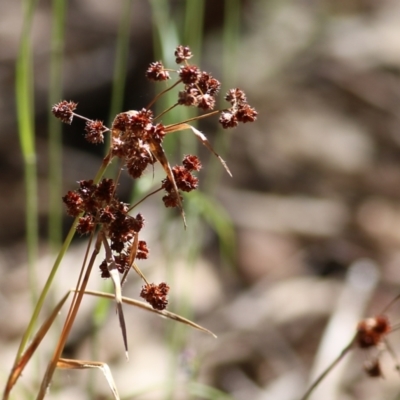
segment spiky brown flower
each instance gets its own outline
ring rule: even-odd
[[[247,104],[242,104],[244,105],[240,106],[236,114],[238,121],[245,123],[250,122],[254,122],[257,118],[258,113],[257,112],[254,108]]]
[[[96,144],[105,142],[104,141],[104,133],[107,129],[103,124],[103,122],[98,120],[94,120],[96,121],[86,121],[85,131],[86,131],[85,139],[90,143]]]
[[[79,218],[79,222],[77,226],[76,231],[81,235],[89,234],[90,233],[94,230],[95,226],[95,224],[94,220],[92,216],[88,214],[83,217]]]
[[[158,285],[153,284],[147,284],[143,286],[140,295],[143,298],[156,310],[164,310],[168,303],[167,297],[170,287],[165,283],[163,282]]]
[[[237,88],[233,89],[230,89],[227,93],[225,97],[225,99],[233,105],[247,103],[247,99],[245,94],[241,89]]]
[[[376,346],[377,344],[381,342],[385,334],[387,334],[391,329],[389,319],[385,316],[381,315],[373,318],[368,318],[364,320],[360,321],[357,327],[357,333],[356,342],[360,348],[367,348]]]
[[[219,119],[219,123],[221,124],[224,129],[237,127],[236,126],[238,125],[238,120],[235,113],[233,113],[229,111],[224,111],[226,112],[222,112]]]
[[[67,102],[66,100],[63,100],[52,107],[52,112],[55,116],[55,117],[59,119],[63,122],[67,124],[71,124],[73,119],[74,113],[72,112],[76,109],[77,105],[78,104],[71,101]]]
[[[178,74],[182,80],[183,83],[188,85],[192,85],[197,83],[200,79],[201,75],[201,71],[200,70],[197,66],[193,65],[184,65],[186,66],[182,66],[178,71]]]
[[[83,210],[83,200],[81,196],[77,193],[72,191],[68,191],[68,192],[62,199],[65,204],[67,208],[67,214],[73,217],[77,217]]]
[[[194,155],[190,155],[190,154],[185,156],[182,162],[183,166],[189,171],[194,171],[192,170],[199,171],[202,167],[202,165],[198,157]]]
[[[149,249],[148,249],[146,241],[142,240],[141,239],[138,243],[138,246],[136,256],[137,259],[148,259],[149,253]]]
[[[188,60],[193,56],[193,55],[189,47],[188,46],[184,46],[180,45],[176,48],[174,55],[175,54],[177,64],[181,64],[183,61]]]
[[[165,70],[164,66],[161,61],[156,61],[158,62],[152,62],[148,68],[146,72],[146,76],[149,80],[156,81],[164,81],[170,79],[170,75],[169,75],[168,71]]]
[[[198,102],[197,97],[199,93],[198,89],[194,88],[188,88],[187,90],[183,91],[179,91],[178,96],[178,104],[188,106],[196,106]]]

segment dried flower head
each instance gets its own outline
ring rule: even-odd
[[[147,284],[143,286],[140,295],[143,298],[156,310],[164,310],[168,303],[167,297],[170,287],[165,283],[163,282],[158,285],[153,284]]]
[[[64,100],[58,103],[52,107],[52,112],[56,118],[60,119],[63,122],[67,124],[71,124],[73,119],[74,113],[72,112],[76,109],[77,105],[78,104],[71,101],[68,102]]]
[[[193,65],[184,65],[186,66],[182,66],[178,72],[178,74],[184,84],[189,85],[193,85],[199,82],[201,76],[201,72],[200,70],[197,66]]]
[[[95,120],[93,121],[86,121],[85,131],[86,131],[85,139],[90,143],[96,144],[105,142],[104,141],[104,132],[108,130],[105,126],[104,126],[102,121]]]
[[[161,61],[158,61],[156,62],[151,63],[146,72],[146,76],[149,80],[156,81],[165,81],[171,78],[168,71],[166,71],[164,66]]]
[[[196,189],[199,183],[198,178],[192,174],[202,168],[200,160],[194,155],[186,155],[181,164],[171,167],[163,148],[163,140],[167,134],[184,129],[191,129],[204,145],[218,157],[229,173],[224,161],[212,148],[205,135],[184,121],[180,123],[165,126],[157,120],[150,108],[153,102],[145,108],[123,112],[116,116],[110,130],[99,120],[89,120],[74,113],[77,104],[70,101],[62,101],[54,106],[52,110],[55,116],[70,125],[74,116],[85,119],[85,138],[92,144],[104,143],[104,133],[111,131],[110,151],[103,161],[105,166],[114,158],[119,158],[123,166],[132,178],[137,179],[141,177],[148,166],[159,162],[167,175],[162,181],[160,189],[164,189],[166,193],[162,199],[166,207],[179,207],[184,218],[181,192],[189,192]],[[77,190],[68,192],[63,198],[69,215],[79,218],[76,230],[81,235],[93,233],[99,226],[104,246],[108,249],[107,259],[100,264],[101,277],[107,278],[111,276],[109,268],[115,268],[121,273],[125,274],[137,259],[147,259],[149,254],[147,243],[139,238],[139,233],[144,224],[144,219],[140,213],[135,217],[129,214],[130,207],[117,199],[116,192],[116,183],[111,179],[104,179],[97,183],[92,180],[81,180]],[[176,72],[180,80],[164,91],[167,91],[180,83],[177,105],[194,106],[209,112],[215,108],[217,95],[221,86],[220,82],[209,73],[201,70],[198,66],[189,63],[192,53],[189,47],[180,45],[175,50],[176,63],[183,64]],[[208,113],[212,115],[220,113],[220,122],[224,128],[234,127],[240,122],[254,122],[258,113],[248,105],[245,93],[239,88],[229,90],[225,97],[230,104],[230,108]],[[144,286],[141,294],[154,308],[163,309],[168,305],[166,298],[169,287],[163,283],[157,286],[153,284]],[[170,79],[170,74],[161,61],[151,62],[146,71],[146,77],[153,81],[165,81]]]
[[[174,55],[175,54],[176,59],[176,63],[179,64],[190,59],[193,55],[189,47],[188,46],[184,46],[180,45],[176,48]]]
[[[146,241],[142,240],[141,239],[138,243],[138,245],[136,257],[138,259],[148,259],[149,253],[149,249],[148,249]]]
[[[357,327],[356,343],[359,347],[364,349],[370,347],[377,346],[383,339],[384,335],[386,335],[391,329],[389,321],[386,316],[381,315],[376,317],[367,319],[360,321]]]

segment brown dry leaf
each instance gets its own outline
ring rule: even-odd
[[[143,309],[160,315],[164,317],[168,318],[187,325],[206,333],[210,334],[216,338],[217,337],[214,333],[207,329],[183,317],[173,313],[166,310],[158,310],[154,309],[147,303],[122,296],[122,302],[131,305],[138,307]],[[111,294],[102,292],[87,290],[85,294],[106,298],[113,299],[113,295]]]
[[[41,326],[39,330],[34,337],[30,344],[21,357],[18,362],[14,365],[13,370],[9,377],[4,393],[5,394],[9,393],[21,374],[27,364],[38,347],[52,325],[54,321],[59,314],[60,309],[61,309],[68,297],[71,292],[72,291],[68,291],[65,296],[61,299],[48,318],[44,322]]]
[[[105,236],[101,231],[98,235],[102,235],[102,238],[105,251],[106,254],[107,268],[113,283],[115,291],[115,298],[117,305],[117,312],[119,319],[122,334],[125,350],[126,358],[129,359],[128,352],[127,336],[126,327],[122,306],[122,291],[121,280],[111,249]]]
[[[113,394],[115,400],[120,400],[120,398],[113,378],[110,369],[106,363],[100,362],[91,361],[77,360],[66,359],[60,358],[57,363],[57,368],[64,369],[81,369],[96,368],[100,369],[103,373]]]
[[[222,158],[212,147],[206,136],[200,131],[194,127],[189,124],[185,123],[181,123],[183,124],[177,124],[168,126],[165,128],[166,132],[167,133],[171,133],[177,131],[185,130],[190,129],[207,149],[213,153],[219,160],[224,167],[228,174],[232,177],[232,174],[228,167],[226,163]]]
[[[167,159],[163,148],[161,144],[152,140],[149,144],[150,150],[153,155],[162,166],[167,175],[168,178],[172,184],[176,195],[178,203],[184,223],[185,228],[186,226],[186,221],[182,203],[178,188],[177,187],[173,173],[169,163]]]

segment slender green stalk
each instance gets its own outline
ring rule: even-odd
[[[183,45],[189,45],[192,51],[195,56],[198,63],[200,59],[201,61],[202,51],[203,36],[204,30],[204,24],[205,0],[192,0],[186,2],[183,39]]]
[[[74,236],[79,217],[77,217],[74,221],[66,238],[54,263],[51,271],[44,286],[37,302],[33,313],[30,321],[21,341],[14,364],[14,367],[20,358],[25,348],[30,336],[32,335],[34,327],[44,303],[46,298],[62,260]],[[99,182],[109,164],[108,159],[106,158],[96,175],[94,179],[95,184]]]
[[[237,71],[240,30],[240,0],[225,0],[224,14],[223,37],[222,44],[223,80],[230,87],[231,83],[237,81]],[[224,171],[217,166],[218,162],[214,157],[211,157],[206,180],[205,181],[206,187],[206,192],[211,193],[217,185]],[[216,140],[215,147],[222,157],[229,149],[231,136],[219,129]],[[227,107],[225,102],[220,108]]]
[[[168,2],[156,0],[150,0],[150,4],[152,9],[153,35],[153,48],[155,59],[163,59],[165,65],[172,68],[176,66],[172,51],[180,44],[180,39],[178,33],[177,21],[172,18]],[[167,91],[157,102],[155,106],[155,115],[159,114],[171,105],[176,103],[177,95],[175,91]],[[174,121],[185,119],[187,111],[185,107],[177,107],[163,117],[162,123],[165,125],[172,123]],[[168,154],[177,154],[178,147],[177,142],[178,138],[173,136],[164,142],[164,148]]]
[[[130,38],[130,26],[132,6],[132,0],[124,0],[122,6],[117,39],[117,47],[115,56],[112,95],[110,111],[109,117],[110,125],[115,116],[122,111],[123,105],[125,84],[126,80]]]
[[[62,98],[62,73],[63,55],[65,32],[65,24],[66,0],[53,0],[52,7],[52,22],[51,45],[50,70],[49,109],[48,123],[49,129],[48,139],[49,141],[49,150],[48,154],[49,164],[49,177],[48,181],[49,203],[49,221],[48,230],[49,242],[54,251],[61,245],[62,239],[62,205],[60,201],[62,193],[62,127],[51,112],[51,107]]]
[[[23,2],[24,10],[24,20],[19,51],[16,66],[16,102],[18,126],[19,137],[24,163],[25,190],[26,192],[26,234],[30,288],[33,305],[37,296],[36,292],[37,288],[35,265],[37,257],[38,235],[38,215],[37,192],[37,164],[35,146],[34,115],[33,80],[32,75],[32,52],[30,40],[30,34],[34,10],[36,4],[36,0],[27,0]]]
[[[130,25],[132,10],[132,0],[124,0],[122,4],[121,12],[116,43],[116,52],[114,60],[114,66],[112,92],[111,104],[109,114],[109,126],[111,126],[112,122],[116,115],[122,111],[124,99],[128,60],[130,40]],[[108,314],[108,311],[111,306],[109,302],[103,299],[99,299],[93,317],[94,330],[91,345],[91,351],[92,359],[98,359],[98,338],[97,331],[103,324]],[[87,390],[89,397],[94,397],[95,389],[95,380],[94,376],[95,371],[92,371],[88,381]],[[109,140],[110,136],[107,136],[105,151],[109,150]]]
[[[201,65],[202,51],[202,47],[204,31],[204,24],[205,2],[204,0],[192,0],[186,2],[184,24],[183,45],[188,44],[195,56],[197,62]],[[198,142],[193,135],[179,135],[180,153],[187,154],[192,154],[196,152],[198,148]],[[197,112],[194,108],[186,108],[187,115],[185,119],[195,116]],[[197,126],[196,121],[193,126]]]

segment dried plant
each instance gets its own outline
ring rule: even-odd
[[[116,191],[121,170],[125,169],[133,179],[140,179],[146,169],[160,163],[166,175],[158,189],[149,194],[146,198],[160,191],[165,193],[162,199],[165,207],[177,207],[180,211],[186,228],[182,192],[189,192],[198,188],[198,178],[193,174],[203,167],[196,155],[185,155],[181,165],[171,167],[162,146],[164,137],[177,131],[190,129],[195,135],[221,162],[229,174],[229,170],[224,161],[213,149],[206,136],[189,123],[194,120],[219,114],[219,121],[224,129],[236,127],[240,123],[254,122],[258,113],[248,104],[244,92],[238,88],[229,90],[225,97],[230,104],[229,108],[222,110],[214,110],[217,95],[221,86],[219,81],[189,62],[192,56],[190,47],[178,46],[175,52],[176,62],[183,65],[176,71],[166,69],[160,61],[151,63],[146,72],[146,77],[153,81],[167,81],[173,73],[177,74],[178,80],[158,95],[146,108],[124,112],[117,115],[109,129],[101,121],[88,119],[76,113],[77,104],[72,101],[62,101],[53,106],[52,113],[65,124],[72,124],[74,117],[86,120],[85,137],[87,141],[94,144],[103,143],[105,134],[110,134],[110,147],[96,176],[92,179],[80,180],[78,189],[68,192],[62,199],[69,215],[75,218],[72,229],[81,235],[89,235],[89,243],[75,290],[66,294],[36,334],[30,345],[24,350],[26,334],[22,342],[2,398],[7,399],[19,376],[51,326],[69,294],[73,292],[73,299],[60,337],[43,379],[37,398],[44,398],[56,368],[78,369],[87,368],[99,368],[104,372],[115,399],[120,398],[108,366],[102,362],[63,359],[61,355],[78,311],[84,294],[115,299],[125,350],[128,358],[128,345],[122,303],[131,304],[210,333],[207,329],[165,310],[168,304],[169,285],[164,282],[158,284],[149,282],[136,264],[136,259],[147,259],[149,255],[147,243],[139,238],[146,219],[140,213],[130,214],[141,202],[131,205],[118,200]],[[105,251],[105,259],[98,264],[101,277],[112,280],[115,291],[114,295],[86,290],[87,283],[101,248]],[[191,119],[168,125],[159,122],[165,113],[177,106],[190,106],[199,108],[206,113]],[[122,297],[123,285],[132,268],[144,282],[140,295],[149,304]],[[159,115],[155,117],[150,108],[162,95],[178,85],[183,86],[178,95],[177,102]],[[102,178],[106,169],[114,159],[120,159],[120,166],[115,179]],[[53,276],[72,237],[70,234],[52,270]],[[39,312],[46,293],[44,290],[35,312]]]
[[[388,317],[384,314],[392,304],[400,298],[400,294],[392,300],[382,313],[374,317],[364,319],[358,322],[354,336],[337,357],[318,377],[310,386],[308,390],[303,395],[300,400],[307,400],[313,392],[350,350],[357,348],[369,352],[369,357],[364,364],[364,370],[369,377],[383,377],[383,374],[380,363],[381,352],[388,351],[394,360],[396,369],[400,374],[400,367],[395,354],[390,344],[387,339],[388,334],[399,327],[392,326]]]

